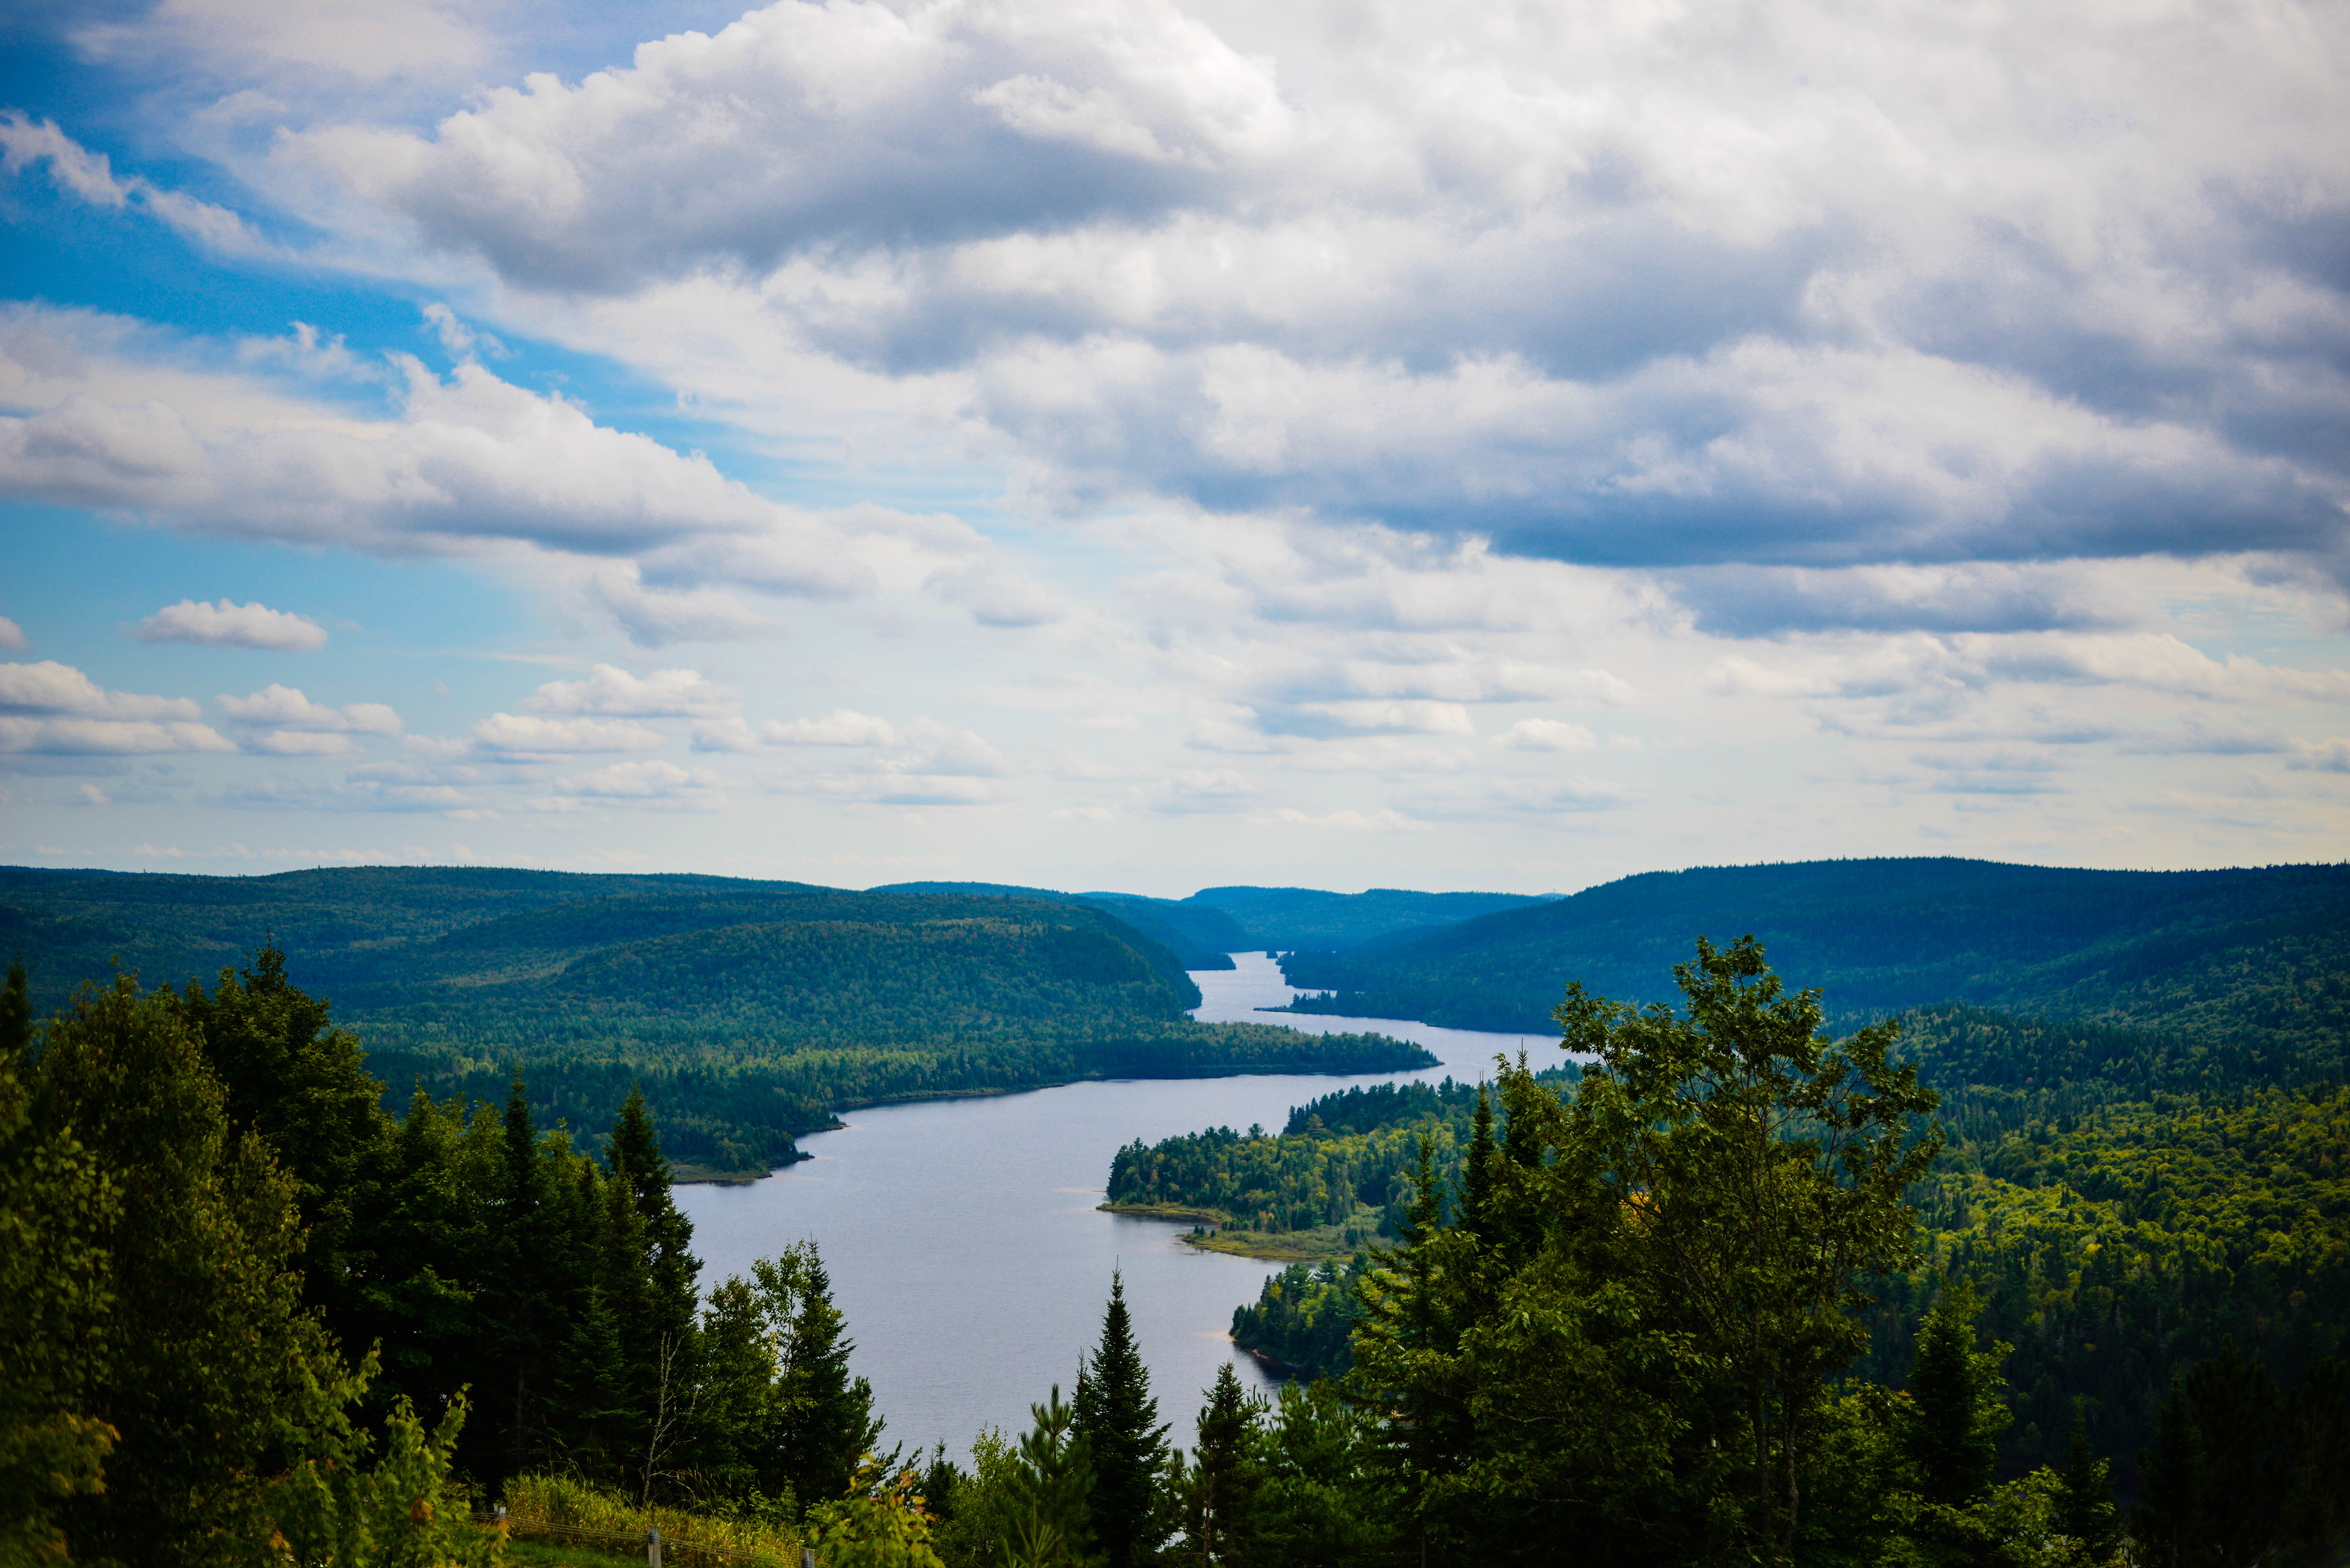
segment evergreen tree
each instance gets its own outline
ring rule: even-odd
[[[68,1497],[94,1495],[102,1485],[102,1466],[119,1434],[91,1412],[101,1395],[107,1364],[103,1331],[112,1299],[113,1257],[105,1244],[121,1210],[119,1188],[65,1126],[34,1116],[30,1017],[22,963],[12,965],[5,992],[0,992],[0,1563],[63,1562],[68,1544],[59,1521],[62,1505]]]
[[[2139,1455],[2142,1499],[2131,1512],[2130,1530],[2137,1558],[2154,1568],[2189,1568],[2201,1563],[2203,1482],[2201,1442],[2191,1417],[2187,1392],[2180,1378],[2175,1376],[2158,1417],[2156,1446]]]
[[[639,1423],[633,1403],[629,1366],[624,1355],[619,1320],[599,1288],[591,1287],[584,1311],[577,1315],[569,1339],[550,1373],[546,1413],[549,1430],[567,1466],[598,1484],[612,1485],[625,1481],[635,1452],[634,1438]]]
[[[1076,1429],[1086,1441],[1093,1468],[1092,1517],[1096,1538],[1110,1568],[1132,1568],[1149,1560],[1162,1539],[1157,1530],[1158,1491],[1169,1459],[1168,1427],[1159,1424],[1145,1366],[1133,1337],[1120,1275],[1115,1272],[1100,1341],[1084,1367],[1075,1394]]]
[[[787,1487],[804,1509],[843,1497],[863,1457],[877,1446],[884,1423],[873,1414],[870,1383],[849,1371],[854,1344],[846,1335],[844,1316],[831,1299],[828,1275],[813,1240],[790,1247],[776,1259],[754,1262],[754,1282],[766,1320],[779,1331],[782,1343],[775,1397],[777,1412],[766,1490],[776,1493]]]
[[[613,1124],[607,1147],[608,1159],[615,1172],[625,1168],[637,1211],[643,1221],[656,1334],[683,1338],[689,1332],[694,1317],[699,1262],[691,1253],[692,1225],[673,1201],[671,1169],[639,1086],[633,1085]]]
[[[2078,1568],[2102,1568],[2118,1556],[2124,1539],[2106,1461],[2095,1457],[2091,1447],[2085,1415],[2076,1407],[2073,1419],[2058,1518],[2058,1531],[2071,1542],[2067,1561]]]
[[[1179,1554],[1185,1563],[1196,1560],[1201,1568],[1251,1563],[1257,1536],[1256,1499],[1261,1479],[1254,1451],[1263,1404],[1243,1390],[1230,1361],[1221,1366],[1199,1418],[1195,1460],[1185,1478],[1184,1537]]]
[[[1009,1479],[1011,1530],[998,1544],[1008,1568],[1088,1568],[1102,1562],[1094,1550],[1092,1498],[1097,1487],[1087,1438],[1076,1428],[1076,1412],[1062,1401],[1059,1385],[1053,1386],[1047,1403],[1031,1406],[1035,1427],[1020,1439]]]
[[[1998,1435],[2011,1418],[2000,1394],[1996,1355],[1978,1349],[1975,1322],[1980,1309],[1970,1282],[1962,1280],[1948,1289],[1923,1322],[1908,1386],[1916,1416],[1907,1445],[1917,1469],[1919,1493],[1929,1503],[1960,1509],[1980,1501],[1989,1492],[1996,1469]]]
[[[1461,1228],[1483,1241],[1492,1233],[1496,1150],[1491,1099],[1487,1088],[1480,1085],[1472,1119],[1471,1141],[1463,1163],[1460,1216]]]
[[[364,1052],[354,1036],[331,1027],[329,1005],[290,983],[282,950],[270,941],[241,969],[224,969],[210,995],[192,979],[170,1005],[202,1042],[206,1061],[224,1091],[224,1108],[233,1135],[258,1132],[296,1182],[306,1233],[301,1262],[306,1299],[342,1325],[361,1311],[369,1244],[364,1233],[376,1203],[380,1160],[393,1129],[380,1105],[384,1085],[366,1070]]]
[[[87,988],[45,1032],[36,1098],[51,1127],[69,1129],[104,1170],[121,1174],[119,1204],[102,1237],[115,1262],[104,1316],[105,1362],[80,1411],[120,1435],[105,1469],[104,1492],[66,1499],[59,1511],[77,1555],[151,1565],[185,1562],[212,1550],[207,1541],[265,1542],[273,1501],[293,1468],[311,1456],[344,1451],[349,1431],[344,1412],[366,1381],[345,1366],[325,1325],[301,1305],[299,1190],[257,1134],[232,1132],[222,1088],[205,1064],[201,1043],[165,995],[145,995],[125,976],[108,988]]]

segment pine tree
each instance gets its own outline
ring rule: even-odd
[[[643,1220],[650,1249],[648,1259],[660,1333],[681,1336],[693,1322],[699,1262],[690,1251],[693,1226],[673,1201],[671,1170],[639,1086],[634,1084],[616,1117],[607,1147],[608,1159],[615,1172],[626,1168],[637,1211]]]
[[[1908,1386],[1917,1417],[1909,1435],[1909,1453],[1918,1469],[1920,1495],[1931,1503],[1962,1509],[1988,1494],[1995,1473],[1997,1435],[2010,1418],[2000,1394],[1995,1355],[1978,1351],[1975,1321],[1979,1309],[1970,1282],[1960,1281],[1927,1315],[1921,1327]]]
[[[1494,1166],[1497,1153],[1493,1132],[1493,1121],[1490,1094],[1481,1084],[1473,1114],[1471,1142],[1464,1159],[1460,1216],[1461,1228],[1482,1240],[1489,1239],[1495,1216],[1493,1211]]]
[[[1160,1542],[1153,1521],[1161,1474],[1169,1463],[1168,1427],[1160,1425],[1123,1294],[1122,1277],[1115,1272],[1100,1341],[1086,1366],[1076,1393],[1076,1430],[1086,1439],[1094,1469],[1092,1517],[1096,1535],[1110,1568],[1131,1568],[1149,1560]]]
[[[1084,1568],[1095,1562],[1091,1501],[1097,1486],[1087,1439],[1076,1428],[1076,1412],[1062,1400],[1059,1385],[1053,1386],[1047,1403],[1031,1406],[1035,1427],[1020,1439],[1011,1477],[1011,1532],[998,1545],[1009,1568]]]
[[[600,1289],[591,1287],[584,1311],[578,1314],[560,1360],[550,1369],[547,1414],[549,1430],[567,1464],[589,1479],[607,1485],[625,1480],[634,1453],[633,1438],[638,1423],[619,1321]]]
[[[2158,1417],[2155,1447],[2140,1453],[2141,1500],[2131,1512],[2130,1530],[2138,1560],[2154,1568],[2183,1568],[2200,1562],[2204,1485],[2201,1447],[2181,1379],[2175,1376]]]
[[[2073,1420],[2058,1519],[2058,1531],[2072,1542],[2068,1562],[2085,1568],[2097,1568],[2115,1560],[2124,1540],[2106,1460],[2096,1459],[2091,1449],[2085,1416],[2076,1407]]]
[[[1202,1568],[1249,1562],[1257,1534],[1256,1504],[1261,1478],[1253,1449],[1263,1403],[1246,1395],[1228,1361],[1220,1367],[1199,1419],[1195,1461],[1185,1479],[1183,1561],[1197,1560]]]
[[[779,1413],[767,1489],[775,1492],[787,1485],[803,1508],[836,1500],[844,1494],[862,1458],[877,1445],[884,1423],[873,1415],[870,1384],[849,1371],[854,1344],[846,1335],[844,1316],[830,1297],[828,1274],[813,1241],[789,1247],[777,1260],[757,1260],[753,1268],[764,1312],[780,1328],[783,1343],[776,1397]]]

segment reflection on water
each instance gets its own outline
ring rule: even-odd
[[[853,1366],[872,1381],[891,1439],[962,1452],[983,1426],[1025,1428],[1028,1406],[1056,1382],[1068,1393],[1080,1351],[1096,1339],[1113,1268],[1119,1268],[1162,1417],[1188,1445],[1198,1406],[1220,1363],[1237,1359],[1245,1383],[1267,1382],[1224,1338],[1233,1307],[1253,1299],[1272,1263],[1195,1251],[1180,1241],[1184,1226],[1104,1214],[1097,1210],[1116,1148],[1220,1125],[1280,1128],[1291,1106],[1352,1083],[1489,1075],[1493,1054],[1527,1048],[1541,1066],[1557,1060],[1555,1040],[1438,1029],[1405,1023],[1257,1013],[1295,995],[1263,954],[1236,955],[1236,971],[1195,972],[1204,1000],[1195,1017],[1286,1023],[1312,1033],[1372,1029],[1424,1044],[1444,1064],[1419,1073],[1355,1077],[1284,1076],[1086,1083],[1013,1096],[879,1107],[849,1113],[846,1128],[801,1140],[811,1158],[749,1186],[680,1188],[679,1205],[693,1220],[705,1287],[805,1236],[817,1240],[858,1347]]]

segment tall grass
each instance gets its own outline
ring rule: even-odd
[[[649,1527],[658,1527],[664,1541],[754,1554],[783,1568],[797,1568],[802,1541],[794,1526],[659,1506],[642,1508],[621,1492],[562,1476],[525,1475],[507,1481],[504,1493],[510,1526],[521,1529],[544,1526],[616,1532],[640,1538]]]

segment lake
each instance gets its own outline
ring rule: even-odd
[[[1227,1337],[1232,1314],[1280,1264],[1194,1251],[1180,1240],[1188,1226],[1100,1213],[1109,1166],[1118,1147],[1224,1125],[1279,1130],[1292,1106],[1357,1082],[1490,1077],[1493,1054],[1528,1049],[1537,1067],[1559,1061],[1555,1037],[1493,1034],[1389,1021],[1259,1013],[1295,995],[1268,957],[1236,953],[1236,970],[1193,973],[1203,997],[1198,1019],[1284,1023],[1312,1033],[1372,1031],[1423,1044],[1443,1064],[1412,1074],[1089,1082],[1006,1096],[873,1107],[847,1114],[847,1127],[799,1140],[809,1158],[748,1185],[680,1187],[676,1201],[693,1222],[704,1289],[802,1237],[817,1241],[855,1344],[854,1370],[871,1380],[890,1441],[925,1449],[941,1439],[959,1457],[988,1425],[1017,1435],[1055,1382],[1070,1394],[1079,1355],[1097,1341],[1113,1269],[1119,1269],[1161,1417],[1188,1447],[1202,1392],[1229,1360],[1253,1387],[1271,1382]]]

